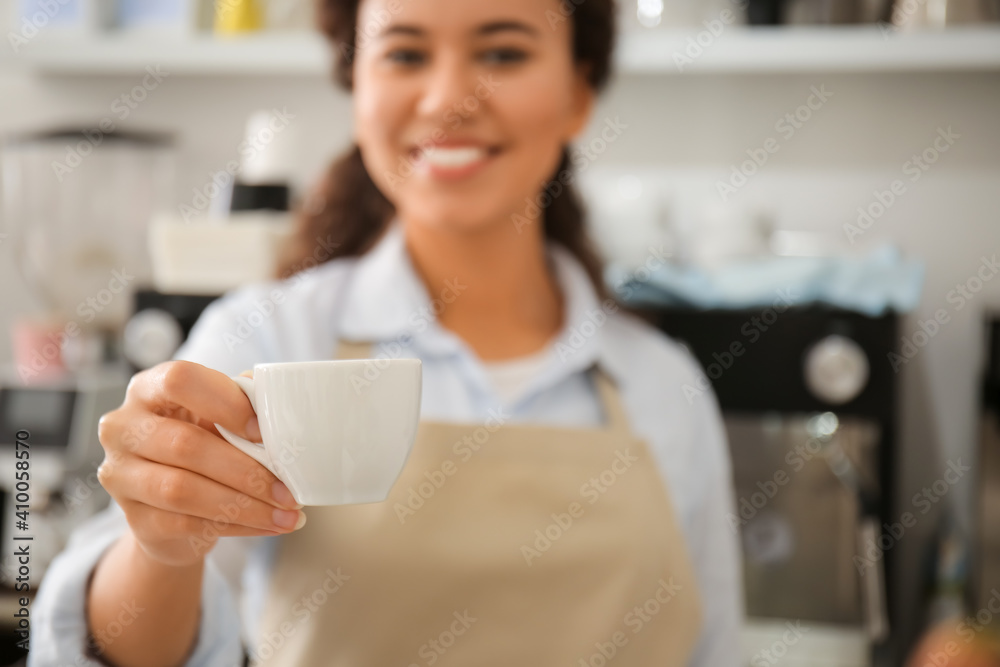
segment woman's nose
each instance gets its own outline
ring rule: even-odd
[[[466,111],[468,97],[475,95],[476,77],[473,67],[456,57],[444,56],[437,59],[430,71],[419,104],[419,112],[426,117],[437,122],[450,122],[457,118],[466,119],[470,114]],[[480,105],[475,105],[477,110]]]

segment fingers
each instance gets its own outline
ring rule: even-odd
[[[126,403],[135,403],[159,414],[180,408],[208,422],[217,423],[237,434],[254,441],[260,438],[255,415],[249,400],[232,379],[216,370],[195,363],[183,361],[169,361],[135,375],[129,385]]]
[[[136,501],[127,501],[123,506],[133,533],[139,538],[154,543],[186,536],[193,536],[207,542],[219,537],[277,536],[283,533],[257,529],[224,521],[214,521],[194,516],[175,513]],[[192,540],[184,540],[190,545]]]
[[[121,466],[114,475],[105,475],[115,497],[124,497],[167,512],[210,521],[214,525],[230,526],[235,525],[257,530],[285,533],[292,531],[305,515],[298,510],[280,509],[188,470],[167,466],[138,457],[133,457],[127,466]],[[152,526],[162,534],[169,534],[177,526]],[[190,528],[196,525],[189,519],[185,525]]]
[[[218,436],[190,423],[175,419],[162,418],[134,409],[124,408],[104,426],[102,437],[126,443],[130,453],[156,463],[187,470],[213,480],[236,491],[270,504],[288,509],[299,507],[285,485],[268,469]],[[127,428],[133,428],[147,437],[130,437]],[[135,429],[135,424],[143,424],[144,414],[146,420],[153,420],[147,427]]]

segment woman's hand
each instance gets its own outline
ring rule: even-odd
[[[97,472],[99,481],[123,509],[135,539],[150,558],[167,565],[188,566],[203,559],[221,536],[276,535],[294,530],[301,514],[288,490],[268,469],[221,438],[214,422],[252,441],[260,441],[259,426],[249,401],[237,385],[224,374],[195,363],[172,360],[136,374],[129,383],[122,407],[104,415],[99,422],[99,439],[107,455]]]

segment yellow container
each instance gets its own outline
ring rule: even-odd
[[[216,33],[223,34],[236,34],[260,30],[263,26],[263,15],[259,0],[215,0],[215,9],[214,28]]]

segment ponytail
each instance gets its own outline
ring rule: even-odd
[[[278,277],[286,278],[318,261],[322,263],[341,257],[359,256],[373,246],[394,216],[394,206],[375,185],[363,164],[360,148],[354,145],[330,165],[298,215],[297,228],[279,263]]]

